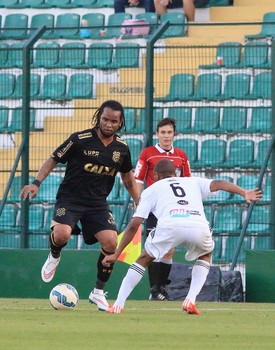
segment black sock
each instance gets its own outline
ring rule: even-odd
[[[106,267],[102,265],[102,261],[106,255],[109,255],[113,253],[107,252],[102,249],[97,262],[97,267],[98,271],[97,275],[96,286],[94,286],[98,289],[104,289],[105,284],[109,279],[113,269],[114,264],[112,264],[108,267]]]
[[[170,283],[171,282],[168,278],[172,267],[172,264],[168,264],[161,262],[160,263],[159,273],[158,286],[160,287],[164,287]]]
[[[149,280],[150,288],[151,290],[154,286],[155,288],[158,284],[160,269],[160,263],[158,262],[153,262],[149,265],[148,270]]]
[[[61,245],[57,245],[54,240],[54,234],[52,231],[49,237],[50,245],[50,247],[51,253],[54,258],[59,258],[61,253],[62,248],[66,246],[67,242],[65,244]]]

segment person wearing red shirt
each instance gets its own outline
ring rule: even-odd
[[[191,171],[188,158],[184,151],[178,148],[173,147],[173,142],[176,131],[176,121],[172,118],[162,118],[157,125],[156,135],[158,139],[158,143],[154,146],[150,146],[144,149],[140,154],[135,170],[135,177],[139,193],[141,193],[144,186],[148,187],[154,183],[154,178],[153,174],[155,165],[162,159],[167,158],[172,161],[176,170],[176,175],[183,177],[191,177]],[[150,293],[149,300],[167,300],[167,293],[165,287],[170,282],[168,278],[172,265],[173,249],[166,256],[159,261],[155,260],[150,265],[148,269],[150,289]],[[155,228],[157,221],[156,217],[151,213],[148,218],[146,224],[146,237],[151,230]]]

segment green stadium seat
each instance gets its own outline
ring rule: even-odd
[[[96,0],[96,2],[92,2],[91,5],[94,8],[113,8],[114,6],[114,4],[113,0]]]
[[[227,144],[225,140],[216,138],[218,139],[207,139],[202,141],[201,146],[201,152],[198,161],[192,166],[197,167],[214,167],[218,166],[224,162],[225,161],[226,153],[226,146]]]
[[[270,224],[269,226],[270,218],[270,206],[268,205],[256,205],[252,211],[248,226],[246,232],[249,234],[258,234],[258,235],[271,233],[270,232]]]
[[[263,15],[261,31],[257,34],[255,34],[245,35],[245,39],[250,40],[256,39],[260,39],[270,37],[270,38],[274,37],[275,33],[275,12],[268,12]]]
[[[170,22],[169,26],[166,30],[162,35],[162,38],[177,37],[179,37],[184,36],[187,30],[187,21],[184,13],[182,12],[167,12],[161,15],[160,16],[160,24],[162,24],[168,21]]]
[[[152,12],[143,12],[145,13],[140,13],[135,16],[135,19],[142,20],[143,20],[147,21],[150,25],[150,29],[149,34],[153,33],[156,28],[157,28],[158,24],[158,15],[156,13]]]
[[[6,64],[8,60],[8,54],[9,44],[5,42],[0,42],[0,69],[3,68],[5,68]]]
[[[34,233],[39,233],[43,232],[45,215],[45,211],[43,206],[42,205],[34,204],[29,206],[29,232]]]
[[[224,86],[224,90],[221,96],[221,99],[249,99],[250,97],[250,85],[251,77],[249,74],[245,73],[231,73],[226,76],[225,84]]]
[[[253,107],[251,113],[251,117],[250,122],[246,130],[247,132],[252,133],[271,133],[272,127],[272,109],[269,107]]]
[[[17,8],[15,9],[24,8],[43,8],[45,7],[44,2],[44,0],[19,0],[19,2],[18,2],[9,8]]]
[[[10,44],[9,49],[8,59],[6,63],[6,68],[22,68],[23,62],[23,50],[22,50],[24,43],[22,42],[18,42]],[[31,51],[30,54],[30,60],[32,64],[33,58],[33,51]]]
[[[28,237],[28,248],[31,249],[49,249],[49,235],[47,234],[29,234]]]
[[[42,83],[42,90],[40,93],[39,98],[42,99],[62,100],[65,99],[66,91],[67,77],[65,74],[61,73],[49,73],[44,76],[44,79]]]
[[[109,204],[116,203],[119,201],[119,197],[120,183],[120,176],[117,175],[115,178],[114,186],[113,186],[112,190],[107,198],[107,200]]]
[[[229,152],[226,161],[220,166],[225,167],[231,167],[235,168],[237,167],[246,168],[251,167],[254,161],[254,152],[255,144],[253,140],[249,139],[233,139],[229,144]]]
[[[157,128],[157,124],[159,120],[163,119],[163,109],[161,108],[154,108],[153,111],[153,132],[155,132]],[[145,109],[140,109],[140,114],[139,116],[137,125],[137,129],[139,132],[140,133],[144,132],[145,128],[145,122],[146,118],[145,113]]]
[[[251,189],[256,188],[258,183],[259,177],[256,175],[248,175],[244,174],[246,175],[242,175],[237,179],[236,183],[237,185],[246,189]],[[237,194],[234,194],[232,200],[235,202],[245,202],[245,199],[241,196]]]
[[[229,234],[237,233],[240,231],[242,222],[242,210],[240,206],[236,205],[227,205],[223,206],[217,206],[217,207],[214,214],[214,218],[213,233],[216,234],[226,234],[231,233]]]
[[[108,21],[106,29],[105,34],[106,35],[102,36],[102,39],[120,37],[121,35],[121,25],[124,20],[132,19],[132,15],[129,13],[113,13],[108,17]]]
[[[28,19],[28,15],[21,13],[22,14],[16,13],[11,13],[6,15],[4,25],[1,32],[0,37],[0,39],[5,40],[11,39],[14,40],[26,39],[27,37]]]
[[[88,48],[88,56],[86,66],[87,68],[108,69],[111,64],[112,60],[113,52],[113,47],[112,43],[104,42],[100,43],[92,43]]]
[[[59,59],[58,66],[61,68],[82,68],[85,64],[86,49],[86,45],[84,43],[80,42],[67,42],[61,46],[59,53]]]
[[[49,69],[58,67],[59,59],[60,45],[58,42],[54,41],[47,41],[49,42],[44,42],[37,45],[36,48],[35,53],[35,57],[32,66],[34,68],[44,68]]]
[[[272,87],[272,77],[271,72],[263,72],[265,73],[261,73],[254,76],[253,83],[252,91],[250,97],[250,98],[257,99],[271,99]]]
[[[139,155],[142,149],[142,140],[138,138],[135,138],[125,135],[124,134],[123,138],[127,143],[130,150],[132,161],[133,166],[135,166],[137,162]]]
[[[242,57],[239,65],[238,68],[252,68],[256,69],[265,68],[268,62],[268,52],[269,48],[267,43],[263,42],[248,42],[244,47],[244,49]]]
[[[61,8],[67,5],[68,4],[70,4],[70,0],[44,0],[44,5],[45,7],[54,8]]]
[[[2,248],[6,248],[19,249],[21,245],[21,238],[20,234],[7,234],[3,233],[5,234],[0,234],[0,247]]]
[[[208,7],[226,6],[230,6],[231,4],[230,0],[209,0],[208,5]]]
[[[222,191],[219,191],[214,195],[209,196],[204,199],[204,203],[208,204],[211,203],[220,203],[222,204],[227,202],[231,200],[233,196],[231,193],[224,191],[220,190]],[[233,178],[230,176],[215,176],[215,179],[221,180],[225,180],[233,183]]]
[[[229,236],[224,238],[224,246],[222,250],[221,261],[227,262],[227,263],[231,262],[235,254],[236,248],[239,241],[239,236]],[[244,262],[245,260],[245,250],[247,250],[251,249],[251,237],[244,237],[243,241],[239,255],[237,259],[237,262]]]
[[[42,183],[39,190],[37,196],[32,199],[31,200],[32,203],[47,203],[52,204],[50,203],[55,203],[57,191],[62,180],[60,176],[56,175],[49,175]]]
[[[55,27],[52,34],[47,36],[49,37],[47,38],[60,39],[79,39],[80,37],[79,29],[80,25],[80,15],[76,13],[64,13],[62,14],[58,14],[56,17],[56,22]]]
[[[212,252],[212,257],[213,263],[218,263],[221,258],[222,251],[222,247],[223,237],[217,236],[212,236],[212,238],[215,243],[215,247],[213,251]]]
[[[167,95],[163,97],[154,98],[154,101],[157,102],[180,101],[183,101],[192,99],[193,98],[194,90],[194,81],[195,79],[193,74],[187,74],[184,73],[180,74],[176,74],[171,77],[169,91]]]
[[[17,6],[18,2],[18,0],[0,0],[0,8],[14,8],[12,7]]]
[[[271,242],[271,237],[269,236],[256,236],[258,237],[253,237],[254,244],[253,245],[253,249],[256,250],[268,250],[272,249]]]
[[[210,227],[212,226],[213,220],[213,210],[212,205],[204,205],[204,212],[207,220],[208,220]]]
[[[270,203],[271,201],[271,190],[272,182],[272,178],[273,177],[270,176],[266,177],[265,183],[263,187],[263,196],[261,200],[261,202],[265,202]]]
[[[216,133],[220,123],[220,108],[214,107],[200,107],[195,109],[195,119],[193,128],[193,132],[200,133]]]
[[[22,131],[22,107],[17,107],[12,110],[12,111],[10,124],[8,125],[7,132],[11,133],[20,132]],[[30,131],[35,131],[35,126],[36,110],[34,109],[30,109],[30,121],[29,128],[30,126]]]
[[[119,42],[121,43],[117,43],[114,49],[114,54],[109,68],[111,69],[128,68],[138,68],[140,63],[140,46],[138,43],[128,42]]]
[[[229,108],[224,108],[223,110],[219,131],[223,133],[239,133],[246,132],[247,118],[247,108],[241,107],[227,107]]]
[[[198,158],[198,142],[196,139],[192,138],[178,138],[180,139],[176,139],[173,144],[175,148],[176,147],[182,149],[186,154],[189,160],[191,167],[192,168],[197,160]]]
[[[82,22],[83,20],[87,21],[87,25],[89,33],[89,38],[94,39],[101,39],[101,29],[102,31],[105,27],[105,15],[102,13],[87,13],[82,16]]]
[[[222,87],[222,75],[217,73],[205,73],[200,75],[199,74],[197,82],[195,86],[195,90],[194,94],[192,98],[196,100],[215,100],[220,98],[221,97]]]
[[[92,74],[86,73],[75,73],[70,76],[67,93],[65,97],[67,99],[85,99],[89,98],[89,99],[94,97],[94,78]]]
[[[18,212],[17,208],[13,205],[9,204],[5,204],[3,208],[2,212],[0,216],[0,232],[15,232],[20,230],[19,229],[17,225],[17,216]],[[2,233],[0,235],[0,237],[4,234]],[[1,248],[1,243],[0,246]]]
[[[8,127],[9,121],[9,108],[6,106],[1,105],[0,108],[0,133],[5,132],[6,132]]]
[[[123,204],[119,204],[119,203],[117,204],[111,204],[109,205],[110,209],[111,210],[115,220],[115,221],[117,225],[119,221],[122,214],[123,208]]]
[[[31,36],[37,28],[41,28],[42,26],[46,26],[47,28],[47,30],[43,33],[42,37],[43,39],[47,39],[49,37],[53,34],[54,23],[55,19],[53,14],[49,13],[37,13],[33,15],[32,15],[31,19],[30,28],[28,34],[28,36]]]
[[[22,187],[21,176],[15,176],[13,179],[10,190],[7,200],[8,203],[19,203],[21,199],[20,200],[20,195]],[[33,175],[32,177],[31,175],[29,178],[29,183],[33,183],[32,182],[34,179]]]
[[[40,74],[35,73],[31,73],[30,76],[30,98],[33,99],[37,98],[38,97],[40,92],[41,78]],[[22,99],[23,89],[23,74],[19,74],[21,75],[18,75],[16,80],[14,92],[11,98],[20,99]]]
[[[175,119],[176,123],[176,131],[179,133],[190,133],[192,130],[192,107],[170,107],[168,110],[168,117]]]
[[[224,42],[219,44],[216,51],[216,55],[215,62],[209,65],[201,65],[200,68],[205,69],[211,69],[216,68],[214,69],[223,68],[233,68],[239,64],[241,55],[241,47],[242,47],[241,43],[237,42]],[[222,58],[222,64],[217,64],[217,60],[218,56]]]
[[[134,108],[129,107],[125,107],[124,109],[124,113],[126,122],[126,133],[129,134],[138,134],[140,133],[139,129],[137,132],[137,125],[136,127],[137,119],[137,110]]]
[[[259,168],[261,168],[265,159],[268,149],[270,145],[271,139],[264,139],[260,141],[259,140],[257,147],[256,157],[254,163],[253,161],[252,167]],[[269,167],[271,167],[271,159],[270,157],[268,164]]]
[[[62,5],[62,8],[93,8],[93,6],[96,2],[96,0],[70,0],[68,4],[64,5]]]
[[[15,74],[9,73],[0,73],[0,99],[5,99],[10,98],[13,94],[15,88],[15,84],[16,80]]]

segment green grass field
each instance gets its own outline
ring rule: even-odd
[[[17,349],[68,349],[123,350],[143,349],[148,350],[175,349],[237,349],[270,349],[275,350],[275,304],[229,303],[197,303],[202,314],[198,316],[184,314],[181,310],[181,302],[172,302],[128,301],[122,314],[110,314],[98,311],[95,306],[82,299],[74,310],[64,311],[55,311],[50,305],[48,300],[34,299],[0,299],[0,349],[10,350]]]

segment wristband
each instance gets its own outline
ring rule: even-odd
[[[35,179],[32,183],[32,184],[38,186],[36,187],[40,187],[41,183],[42,182],[37,179]]]

